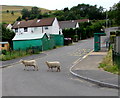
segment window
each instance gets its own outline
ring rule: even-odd
[[[27,32],[27,27],[25,27],[24,30],[24,32]]]
[[[2,44],[2,47],[6,46],[4,45],[6,44]]]
[[[18,32],[18,28],[15,28],[15,32]]]
[[[45,27],[45,30],[49,29],[47,28],[49,27]]]

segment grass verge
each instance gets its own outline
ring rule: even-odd
[[[37,54],[41,52],[33,53],[32,53],[28,51],[27,52],[25,51],[13,51],[11,52],[6,52],[5,56],[4,54],[2,54],[0,55],[0,59],[1,61],[5,61],[17,58],[27,56],[34,54]]]
[[[99,68],[101,68],[105,70],[106,71],[110,72],[114,74],[119,74],[120,76],[120,71],[118,65],[114,64],[113,65],[112,56],[112,50],[113,49],[109,50],[107,55],[106,56],[100,64]]]

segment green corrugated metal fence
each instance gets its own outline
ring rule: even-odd
[[[56,47],[57,46],[63,46],[64,44],[64,36],[62,35],[58,35],[52,34],[50,35],[52,39],[54,39]]]
[[[45,36],[41,39],[42,43],[42,47],[43,51],[46,50],[53,49],[55,47],[55,43],[54,39],[50,39],[46,37],[48,36]]]

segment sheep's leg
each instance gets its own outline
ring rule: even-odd
[[[57,68],[56,72],[58,72],[59,69]]]
[[[51,68],[51,69],[53,73],[53,68]]]
[[[35,65],[33,65],[34,69],[33,71],[35,71]]]
[[[24,69],[25,71],[26,69],[26,64]]]
[[[60,73],[60,67],[59,67],[57,69]]]
[[[59,73],[60,71],[60,66],[59,68]]]
[[[50,70],[49,66],[47,71],[51,71]]]
[[[29,66],[26,66],[27,70],[28,72],[29,70]]]
[[[36,66],[36,70],[38,71],[38,66]]]

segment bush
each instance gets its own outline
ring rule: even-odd
[[[7,53],[7,51],[6,50],[2,50],[2,54],[6,55]]]
[[[30,54],[26,54],[26,51],[12,51],[10,52],[6,52],[6,55],[2,54],[1,56],[0,54],[0,60],[4,61],[14,59],[20,57],[22,57]]]
[[[75,42],[78,42],[78,35],[74,35],[73,39],[74,37],[73,41]]]

